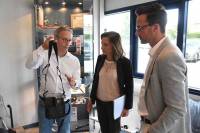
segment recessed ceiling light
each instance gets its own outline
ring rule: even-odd
[[[65,3],[63,0],[62,5],[66,5],[66,1]]]
[[[50,3],[47,1],[46,0],[44,4],[47,5]]]

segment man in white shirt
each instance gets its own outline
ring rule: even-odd
[[[63,89],[65,93],[65,101],[67,101],[71,98],[71,94],[70,89],[75,87],[79,85],[80,83],[80,64],[78,58],[74,56],[69,52],[68,53],[69,44],[70,46],[72,40],[73,32],[70,28],[66,27],[59,27],[59,28],[55,30],[54,35],[54,41],[56,42],[58,51],[58,63],[57,61],[55,51],[52,49],[51,57],[49,61],[50,65],[48,69],[48,71],[46,66],[48,63],[48,55],[49,43],[53,38],[53,37],[50,37],[45,40],[44,44],[41,45],[38,49],[34,50],[32,54],[29,58],[26,63],[27,68],[32,69],[36,69],[40,67],[41,67],[41,84],[39,94],[39,98],[40,96],[38,107],[39,123],[39,127],[40,133],[51,133],[51,131],[52,125],[54,121],[55,120],[46,118],[45,114],[45,110],[43,98],[44,98],[44,94],[56,94],[63,93]],[[57,120],[59,127],[59,133],[70,133],[70,121],[71,113],[61,118],[58,118]],[[71,108],[67,105],[71,106],[71,102],[67,102],[69,103],[65,103],[65,110],[67,111]],[[45,80],[45,75],[47,72],[46,78]],[[57,67],[58,65],[59,69],[58,71]],[[61,77],[61,79],[60,80],[59,73]]]
[[[191,133],[190,119],[190,115],[188,107],[187,68],[184,58],[181,52],[177,46],[171,43],[169,39],[165,36],[165,29],[167,21],[167,14],[165,8],[161,4],[155,3],[143,7],[139,7],[136,11],[137,18],[136,21],[137,28],[136,33],[139,37],[142,43],[149,43],[151,48],[149,52],[150,58],[145,74],[139,97],[138,109],[141,117],[141,133]]]

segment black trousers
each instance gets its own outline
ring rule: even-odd
[[[115,120],[113,114],[113,104],[112,100],[111,102],[105,102],[98,100],[96,100],[97,106],[98,119],[100,124],[101,132],[104,133],[119,133],[120,131],[120,118],[119,118]]]

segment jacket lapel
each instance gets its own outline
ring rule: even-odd
[[[148,86],[151,74],[156,60],[158,56],[166,45],[170,43],[169,42],[168,38],[166,38],[163,43],[162,43],[160,47],[157,48],[159,49],[157,49],[155,54],[153,55],[151,64],[150,64],[146,74],[145,88],[147,88],[147,86]]]
[[[99,73],[105,61],[106,56],[104,55],[102,55],[100,60],[99,61],[97,67],[96,65],[97,69],[97,72],[96,72],[99,76]]]

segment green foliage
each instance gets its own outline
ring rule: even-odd
[[[187,38],[200,38],[200,32],[192,32],[194,33],[189,33],[187,34]]]
[[[86,40],[90,40],[92,37],[92,35],[90,34],[84,34],[85,41]]]
[[[177,36],[177,34],[175,30],[171,29],[169,29],[168,31],[167,29],[167,34],[171,39],[175,40]]]

